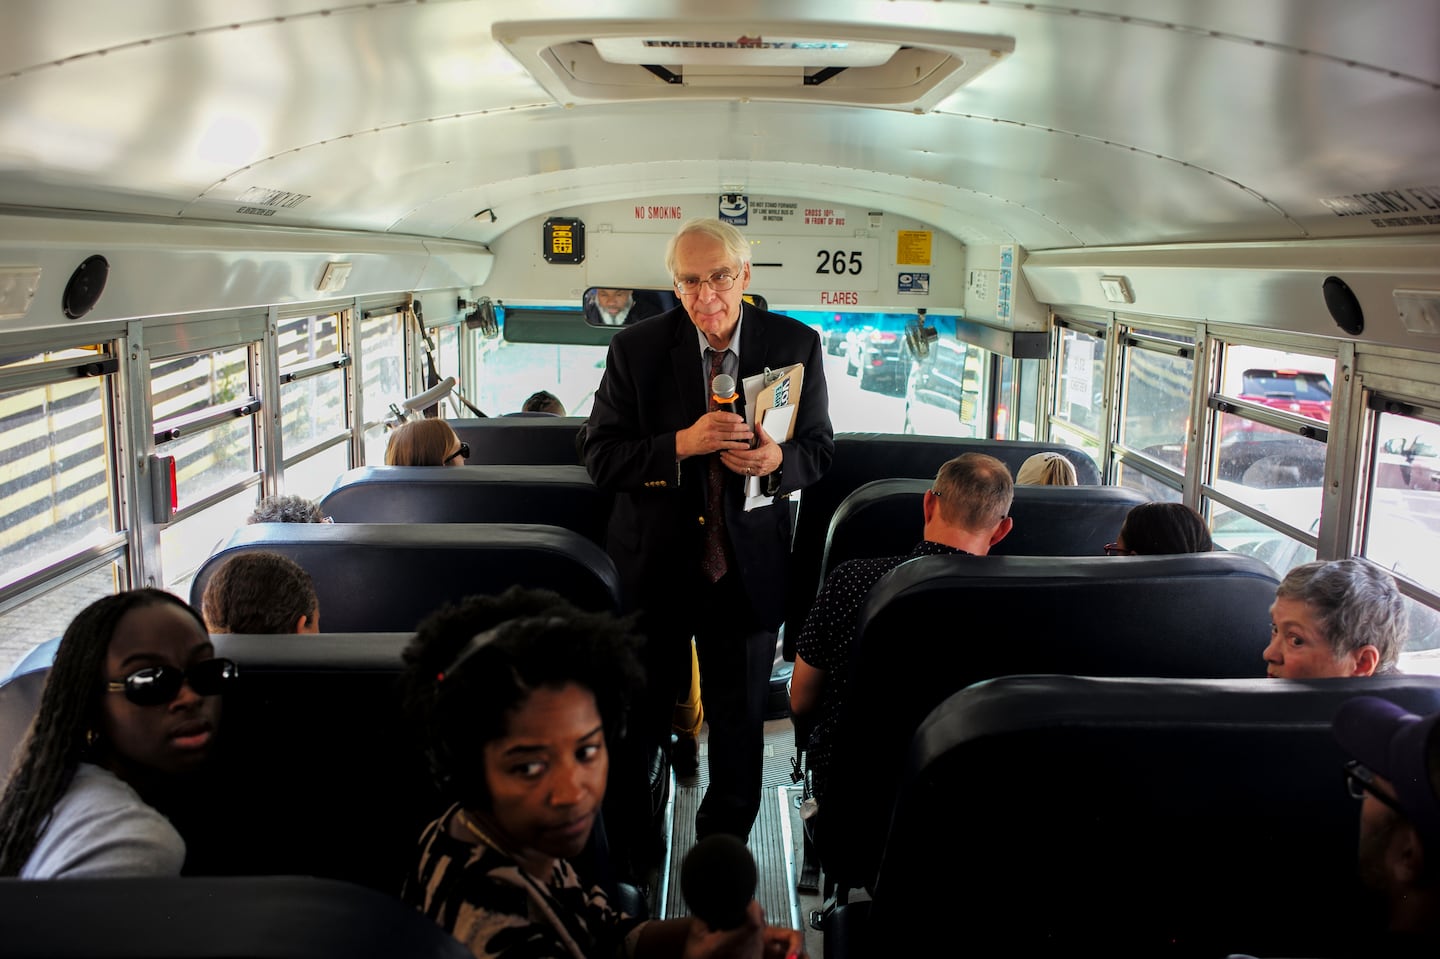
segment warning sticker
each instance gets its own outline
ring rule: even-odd
[[[904,294],[929,294],[929,273],[903,273],[898,274],[897,283],[897,293]]]
[[[930,265],[931,259],[932,235],[931,231],[902,231],[897,231],[896,265],[900,266],[917,265]]]
[[[1440,225],[1440,186],[1402,188],[1322,198],[1318,201],[1338,217],[1367,217],[1376,228]]]

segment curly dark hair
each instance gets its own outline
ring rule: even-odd
[[[168,602],[192,615],[202,632],[206,627],[199,613],[180,598],[158,589],[142,588],[102,598],[83,609],[68,626],[59,645],[36,714],[20,752],[20,757],[0,799],[0,876],[17,876],[33,851],[51,811],[70,784],[79,764],[91,752],[85,734],[100,727],[100,704],[103,693],[102,669],[111,639],[121,619],[132,610]]]
[[[644,682],[636,651],[640,639],[633,631],[633,618],[580,610],[555,592],[515,586],[498,595],[476,596],[442,607],[423,621],[404,653],[405,669],[401,678],[402,705],[408,721],[430,761],[432,772],[446,797],[475,809],[490,810],[491,796],[485,779],[484,746],[505,734],[509,716],[534,690],[575,684],[593,693],[611,752],[624,734],[624,721],[631,699]]]

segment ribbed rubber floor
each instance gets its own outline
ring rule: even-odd
[[[766,723],[766,747],[763,779],[765,794],[748,842],[760,876],[756,896],[772,924],[802,928],[796,885],[801,840],[792,824],[791,758],[795,755],[793,726],[785,719]],[[671,796],[671,857],[661,889],[659,915],[672,918],[689,914],[680,889],[680,871],[685,855],[695,843],[695,818],[707,781],[707,748],[702,734],[699,776],[673,784]]]

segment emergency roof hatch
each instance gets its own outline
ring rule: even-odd
[[[1013,37],[922,28],[814,22],[798,23],[767,21],[764,30],[737,28],[738,22],[687,24],[660,21],[536,20],[496,23],[493,34],[558,102],[570,104],[657,99],[765,99],[854,105],[925,112],[1015,50]]]

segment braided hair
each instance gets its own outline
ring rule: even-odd
[[[132,610],[168,602],[188,612],[204,631],[204,623],[198,612],[178,597],[158,589],[144,588],[104,597],[83,609],[68,626],[59,645],[35,716],[20,751],[20,757],[0,799],[0,877],[18,877],[45,828],[52,809],[68,788],[80,763],[90,755],[94,733],[100,729],[103,666],[111,640],[120,620]]]

